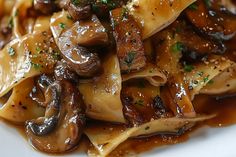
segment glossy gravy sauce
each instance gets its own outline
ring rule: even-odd
[[[211,127],[223,127],[231,125],[236,124],[236,96],[222,99],[218,100],[214,97],[199,95],[194,99],[193,103],[197,113],[202,114],[213,114],[217,113],[217,116],[214,118],[200,123],[190,130],[186,132],[181,136],[173,135],[158,135],[146,138],[142,138],[130,139],[118,146],[117,149],[112,152],[109,156],[111,157],[115,157],[115,156],[119,157],[131,155],[133,156],[136,154],[142,153],[158,147],[167,145],[171,145],[184,142],[188,140],[191,132],[204,125],[207,125]],[[72,150],[68,153],[78,154],[87,152],[88,148],[92,146],[87,137],[83,136],[78,147]],[[12,127],[15,127],[24,138],[26,139],[25,131],[24,126],[20,125],[13,124],[6,122],[8,124]]]

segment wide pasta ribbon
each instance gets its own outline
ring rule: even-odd
[[[169,25],[179,16],[181,12],[191,4],[197,0],[132,0],[127,6],[129,12],[133,15],[143,28],[143,39],[149,38],[150,37],[156,33]]]
[[[175,117],[171,118],[163,118],[155,120],[149,122],[136,127],[126,129],[125,127],[113,125],[114,126],[98,125],[97,124],[94,130],[93,126],[88,126],[85,131],[85,133],[88,137],[93,145],[97,151],[89,150],[89,156],[104,157],[106,156],[113,151],[116,147],[129,138],[140,136],[146,136],[155,133],[155,134],[160,133],[166,132],[171,133],[178,133],[180,129],[184,129],[182,128],[188,129],[188,128],[193,126],[196,122],[198,122],[213,118],[216,115],[212,115],[208,116],[199,116],[195,118],[179,118]]]
[[[57,59],[58,51],[49,29],[49,20],[46,16],[47,21],[45,18],[39,18],[36,23],[35,32],[13,40],[0,51],[0,76],[1,74],[0,81],[0,97],[9,92],[12,88],[28,78],[52,71]]]

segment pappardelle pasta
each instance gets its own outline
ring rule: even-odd
[[[234,95],[236,91],[235,36],[236,30],[236,3],[230,0],[89,0],[0,0],[0,98],[7,99],[0,108],[0,117],[11,122],[25,126],[25,132],[30,143],[38,150],[49,153],[63,153],[74,149],[79,143],[81,136],[87,136],[93,146],[88,149],[88,156],[96,156],[103,157],[107,156],[126,140],[132,138],[145,138],[160,134],[182,135],[198,123],[214,118],[217,114],[209,114],[199,113],[195,108],[193,101],[197,95],[205,95],[221,99]]]

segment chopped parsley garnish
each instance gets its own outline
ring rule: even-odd
[[[149,73],[153,73],[154,71],[154,69],[150,69],[149,72]]]
[[[138,99],[135,103],[135,105],[143,106],[144,104],[144,100],[139,99],[139,101]]]
[[[53,51],[52,55],[53,59],[58,60],[60,59],[60,53],[56,51],[53,50]]]
[[[141,80],[140,80],[137,85],[138,88],[145,88],[145,82]]]
[[[10,56],[14,56],[15,55],[15,51],[13,47],[11,47],[8,49],[8,53]]]
[[[31,62],[30,62],[32,67],[37,70],[41,68],[43,66],[37,63]]]
[[[9,28],[13,28],[14,27],[13,18],[12,16],[9,21],[8,26]]]
[[[128,17],[128,13],[127,8],[123,7],[121,13],[122,20],[123,19],[127,19]]]
[[[114,0],[100,0],[101,3],[106,4],[109,10],[114,9],[116,6],[116,4]]]
[[[39,54],[42,50],[38,47],[36,47],[37,54],[38,52]]]
[[[14,16],[18,16],[19,10],[16,10]]]
[[[81,0],[72,0],[72,4],[78,6],[80,3],[81,5]]]
[[[65,29],[66,25],[65,24],[61,22],[60,24],[59,22],[59,27],[63,29]]]
[[[73,20],[72,16],[68,15],[66,17],[68,18],[66,19]]]
[[[110,0],[101,0],[101,2],[105,4],[109,3]]]
[[[212,84],[215,82],[212,80],[210,80],[207,84],[211,85]]]
[[[211,7],[211,0],[204,0],[205,3],[207,7]]]
[[[175,31],[177,32],[175,33],[180,33],[181,31],[181,27],[179,26],[177,26]]]
[[[131,67],[132,64],[135,58],[136,54],[137,53],[130,51],[132,52],[128,52],[128,53],[124,60],[125,64],[129,67]]]
[[[180,42],[177,42],[171,46],[171,51],[174,52],[180,52],[184,49],[184,45]]]
[[[184,67],[184,71],[187,72],[191,72],[194,68],[194,66],[193,65],[185,64]]]
[[[197,10],[198,9],[198,5],[196,3],[192,3],[194,4],[191,4],[188,8],[192,10]]]
[[[197,75],[202,76],[203,76],[204,72],[200,71],[202,72],[197,72]]]
[[[100,11],[100,7],[96,4],[93,4],[92,6],[92,10],[95,12],[99,12]]]
[[[203,82],[205,83],[209,81],[209,76],[207,76],[203,78]]]

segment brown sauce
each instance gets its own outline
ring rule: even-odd
[[[196,111],[197,113],[214,114],[216,113],[218,115],[214,118],[204,122],[203,124],[205,124],[212,127],[223,127],[231,125],[236,124],[236,96],[218,100],[216,100],[216,98],[208,96],[200,95],[196,97],[193,103]]]
[[[147,138],[139,139],[130,139],[118,146],[116,150],[115,150],[109,155],[112,156],[124,156],[130,153],[134,153],[137,154],[145,152],[161,146],[170,145],[171,145],[184,142],[188,140],[189,138],[190,133],[202,126],[205,125],[212,127],[225,127],[231,125],[236,124],[236,96],[234,97],[218,100],[217,101],[215,97],[211,97],[203,95],[199,95],[194,99],[193,103],[195,107],[197,113],[202,114],[217,114],[216,117],[206,121],[198,124],[193,128],[182,135],[181,136],[171,135],[159,135]]]
[[[202,114],[218,114],[215,118],[208,120],[197,125],[189,131],[185,132],[182,136],[172,135],[158,135],[146,138],[140,138],[130,139],[126,141],[117,147],[109,156],[112,157],[117,156],[121,157],[122,156],[126,156],[130,154],[137,154],[145,152],[161,146],[171,145],[184,142],[188,140],[191,132],[204,125],[207,125],[213,127],[223,127],[231,125],[236,124],[236,96],[228,98],[217,100],[213,97],[203,95],[199,95],[194,99],[193,103],[195,107],[197,113]],[[83,136],[80,143],[77,148],[74,149],[67,153],[79,154],[87,152],[88,148],[91,147],[91,144],[86,136]],[[20,125],[16,125],[5,121],[11,127],[15,127],[24,138],[26,139],[25,131],[24,126]]]
[[[152,137],[144,138],[130,139],[119,145],[109,156],[110,157],[116,156],[119,157],[138,154],[146,152],[152,150],[152,149],[167,145],[171,145],[184,142],[188,140],[189,138],[189,137],[188,133],[187,133],[180,136],[170,135],[157,135]]]

